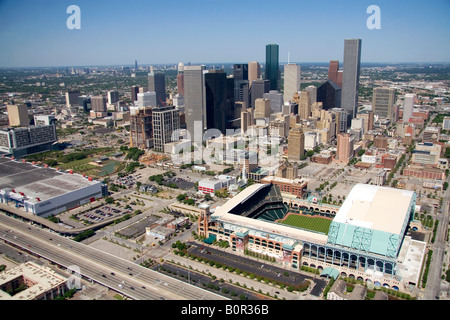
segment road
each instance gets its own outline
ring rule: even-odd
[[[433,300],[440,296],[441,288],[441,278],[444,254],[446,250],[447,241],[446,240],[447,232],[449,224],[450,200],[450,188],[447,188],[443,198],[442,208],[442,212],[437,215],[439,222],[434,243],[432,246],[433,253],[428,276],[427,284],[425,289],[424,300]],[[449,182],[449,178],[447,178],[447,182]]]
[[[69,239],[12,218],[5,215],[0,215],[0,239],[21,247],[66,268],[70,266],[78,266],[81,275],[123,294],[135,300],[221,300],[226,298],[182,282],[131,262]]]

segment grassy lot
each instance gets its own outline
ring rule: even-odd
[[[290,214],[282,221],[280,223],[309,230],[321,232],[327,234],[332,220],[320,217],[309,217],[301,215]]]

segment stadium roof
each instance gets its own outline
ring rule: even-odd
[[[333,221],[366,228],[387,232],[393,234],[398,234],[401,232],[406,216],[410,214],[410,208],[414,193],[413,191],[403,190],[364,184],[357,184],[352,189],[337,213]]]

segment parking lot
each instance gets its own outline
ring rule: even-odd
[[[198,272],[174,265],[170,263],[165,263],[156,267],[155,270],[176,278],[194,285],[227,297],[233,299],[258,300],[266,300],[271,299],[269,297],[226,282],[221,282],[218,280],[213,280],[211,277]]]
[[[98,223],[111,218],[117,218],[129,212],[129,210],[123,209],[107,205],[102,206],[86,212],[78,213],[77,217],[80,221],[84,221],[90,224]]]
[[[259,262],[255,260],[246,258],[209,247],[204,247],[192,242],[189,242],[190,246],[189,253],[207,259],[247,272],[283,283],[287,285],[298,286],[304,283],[307,279],[312,280],[312,278],[293,271],[287,271],[284,269],[263,262]]]

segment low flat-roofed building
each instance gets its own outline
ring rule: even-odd
[[[62,295],[66,292],[67,288],[66,284],[68,279],[58,274],[48,267],[39,265],[33,262],[29,261],[14,268],[0,273],[0,300],[50,300]],[[9,294],[19,287],[19,286],[23,286],[27,288],[13,295]]]
[[[101,181],[95,180],[89,177],[84,177],[71,171],[68,173],[59,171],[52,168],[40,167],[28,162],[21,162],[5,158],[0,158],[0,203],[13,204],[17,207],[23,208],[25,211],[35,215],[46,217],[57,214],[95,200],[102,197],[106,192],[106,188]]]

